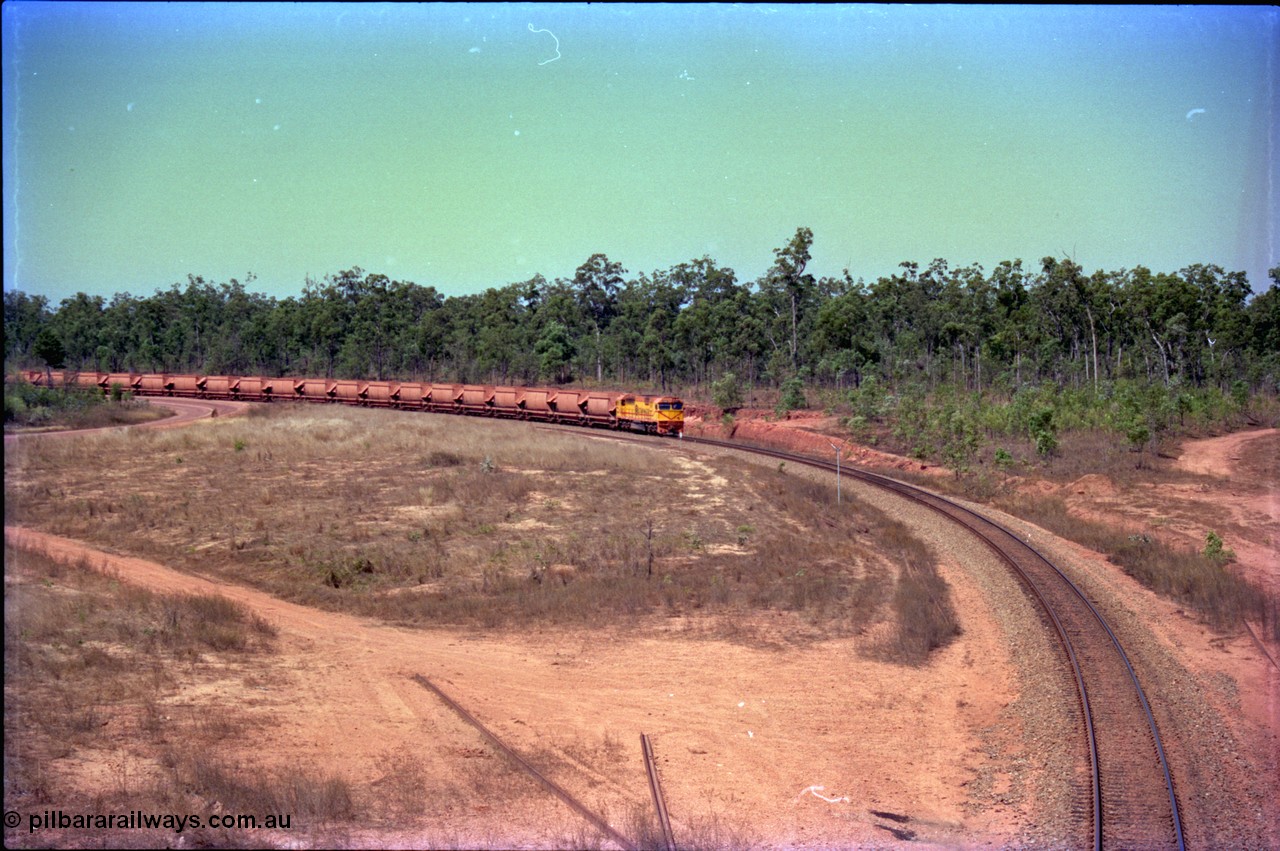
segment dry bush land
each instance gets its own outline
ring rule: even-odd
[[[172,416],[172,412],[163,407],[153,406],[145,399],[130,398],[119,400],[105,400],[95,404],[90,400],[56,410],[49,407],[28,408],[19,400],[14,402],[6,393],[6,410],[13,403],[15,418],[13,422],[6,420],[4,434],[25,434],[76,429],[88,429],[135,425],[160,420]],[[85,396],[90,391],[81,391]]]
[[[247,609],[195,603],[217,629],[201,634],[181,603],[133,596],[132,587],[6,552],[7,628],[6,800],[9,806],[294,813],[306,830],[278,836],[227,833],[189,838],[197,844],[600,848],[602,839],[502,758],[410,676],[428,674],[549,775],[631,837],[656,838],[635,737],[655,734],[680,847],[848,847],[907,841],[944,845],[1059,846],[1071,806],[1059,703],[1071,697],[1052,645],[1017,586],[985,550],[921,508],[882,513],[885,496],[847,484],[839,507],[828,477],[760,462],[739,466],[717,451],[667,452],[670,446],[503,422],[334,407],[264,406],[174,431],[93,434],[19,445],[6,454],[6,520],[110,550],[90,563],[152,587],[231,597]],[[1233,786],[1197,776],[1213,809],[1244,832],[1207,831],[1209,838],[1272,835],[1230,809]],[[5,833],[8,844],[77,845],[85,837]],[[174,842],[164,833],[93,838],[103,845]],[[1195,723],[1226,731],[1205,709]],[[818,783],[835,804],[805,793]],[[77,599],[69,610],[45,600]]]
[[[931,547],[865,502],[834,505],[832,487],[768,466],[737,467],[715,454],[686,454],[520,424],[323,407],[263,408],[178,431],[94,434],[58,442],[22,444],[6,456],[6,520],[244,586],[334,614],[291,614],[279,648],[266,628],[213,611],[238,640],[194,635],[156,644],[167,623],[197,629],[183,602],[153,601],[116,581],[6,553],[13,652],[30,659],[60,648],[108,648],[72,665],[76,677],[11,662],[5,683],[14,711],[6,716],[8,801],[91,811],[292,812],[320,839],[221,833],[196,843],[598,847],[601,841],[407,678],[411,672],[452,671],[448,687],[490,721],[553,779],[575,790],[629,836],[656,837],[633,739],[642,730],[656,733],[682,846],[719,848],[855,837],[873,841],[896,830],[953,839],[972,829],[1006,837],[1018,827],[992,827],[981,800],[1020,801],[1018,812],[1030,812],[1030,778],[1010,792],[980,730],[1015,697],[1007,681],[990,686],[999,664],[994,633],[965,639]],[[842,777],[850,801],[836,806],[796,793],[817,780]],[[95,838],[104,845],[174,841],[164,833]],[[55,709],[86,730],[71,736],[42,726]],[[37,840],[6,834],[12,844],[75,845],[84,837],[43,835]],[[119,692],[100,685],[124,669],[148,671]],[[953,689],[966,696],[931,709],[928,729],[919,728],[925,708]],[[922,820],[879,824],[876,807]],[[77,609],[47,608],[44,598],[76,597]],[[500,660],[467,676],[476,654]],[[496,708],[513,687],[513,717]],[[250,611],[276,611],[260,597]]]
[[[986,503],[1108,557],[1120,569],[1160,595],[1178,602],[1215,629],[1227,633],[1238,630],[1243,618],[1261,625],[1272,642],[1280,642],[1280,601],[1274,576],[1243,571],[1228,548],[1219,557],[1206,554],[1206,533],[1217,529],[1231,546],[1246,546],[1256,530],[1241,527],[1230,510],[1206,504],[1205,494],[1220,487],[1220,481],[1181,469],[1169,455],[1133,451],[1105,433],[1084,431],[1064,436],[1059,454],[1042,466],[1024,470],[988,471],[966,477],[925,476],[904,471],[898,477],[935,490],[971,497],[975,478],[983,478],[981,491]],[[1261,460],[1253,466],[1265,469]]]
[[[956,633],[955,618],[927,547],[867,503],[833,504],[831,488],[783,472],[712,457],[700,458],[521,424],[330,407],[262,406],[243,416],[167,433],[91,435],[73,443],[29,445],[6,465],[6,520],[153,559],[181,569],[250,584],[290,601],[407,624],[455,625],[488,629],[544,625],[661,624],[650,617],[700,613],[706,632],[745,641],[784,643],[877,632],[867,651],[915,665]],[[762,625],[743,612],[776,614]]]
[[[284,772],[246,772],[218,757],[221,742],[251,738],[261,722],[253,716],[252,703],[205,700],[208,690],[230,687],[251,693],[269,680],[277,630],[242,606],[218,595],[162,595],[124,583],[90,563],[72,565],[6,547],[4,791],[7,806],[37,813],[51,807],[70,813],[178,812],[291,813],[322,822],[350,817],[352,796],[344,781],[315,766]],[[24,826],[6,837],[6,844],[78,846],[87,842],[168,847],[176,835],[170,831],[134,831],[124,836],[69,831],[28,834]],[[204,828],[188,832],[187,840],[198,845],[238,844],[244,840],[224,830]]]

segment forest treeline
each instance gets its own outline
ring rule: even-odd
[[[706,385],[730,374],[748,385],[793,383],[853,389],[872,377],[880,387],[919,386],[1011,391],[1030,384],[1097,389],[1098,383],[1129,379],[1166,385],[1233,387],[1274,393],[1280,380],[1280,267],[1270,270],[1271,287],[1253,297],[1245,274],[1198,263],[1171,274],[1139,268],[1087,273],[1070,258],[1044,258],[1035,269],[1007,260],[988,271],[977,265],[902,263],[896,273],[868,283],[849,274],[820,278],[808,272],[813,233],[804,227],[775,252],[770,270],[749,282],[707,257],[635,276],[602,253],[589,257],[569,279],[534,278],[470,295],[445,297],[435,289],[354,268],[305,282],[300,296],[279,299],[250,291],[254,279],[216,283],[197,276],[148,296],[74,296],[53,307],[45,298],[14,291],[4,293],[4,345],[8,367],[42,366],[52,358],[68,369],[283,375],[501,383],[598,382],[641,390]]]

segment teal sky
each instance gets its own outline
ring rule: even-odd
[[[217,281],[257,275],[251,289],[282,297],[299,293],[305,280],[356,266],[458,295],[542,275],[566,278],[593,253],[603,252],[636,274],[707,255],[752,280],[801,225],[814,229],[812,273],[876,279],[905,260],[984,264],[1069,253],[1089,271],[1144,265],[1163,272],[1201,261],[1247,272],[1256,291],[1267,286],[1266,269],[1279,263],[1275,141],[1280,122],[1276,82],[1280,11],[1265,7],[1100,7],[363,4],[52,3],[12,1],[3,4],[4,287],[59,300],[75,293],[146,295],[196,274]]]

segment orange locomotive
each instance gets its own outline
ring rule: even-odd
[[[98,388],[109,393],[114,386],[140,396],[163,396],[268,402],[291,401],[343,404],[529,420],[639,431],[660,435],[681,436],[683,431],[683,402],[676,397],[595,391],[441,383],[321,379],[293,377],[208,376],[150,373],[42,372],[29,370],[23,376],[34,385],[44,386],[51,375],[53,386],[72,385]]]

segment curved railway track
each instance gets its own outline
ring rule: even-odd
[[[977,536],[1014,572],[1052,626],[1070,664],[1076,684],[1078,704],[1075,709],[1087,750],[1073,811],[1080,814],[1082,824],[1074,828],[1096,848],[1186,848],[1173,781],[1155,720],[1135,671],[1114,632],[1084,592],[1041,553],[1006,528],[951,500],[887,477],[845,466],[841,474],[892,492],[938,512]],[[802,455],[729,441],[687,437],[684,442],[751,452],[835,473],[837,465]]]
[[[1083,590],[1035,548],[1006,528],[956,502],[891,478],[797,454],[749,444],[685,436],[682,442],[748,452],[843,475],[889,491],[938,512],[978,537],[1013,571],[1054,630],[1072,670],[1078,701],[1075,711],[1083,736],[1085,754],[1078,777],[1065,779],[1079,790],[1072,809],[1080,818],[1070,831],[1096,848],[1186,848],[1174,784],[1155,720],[1139,679],[1117,636]],[[606,825],[598,824],[604,834],[625,848],[632,844]],[[658,789],[653,790],[667,838],[670,834]],[[646,761],[653,784],[651,752],[645,742]],[[583,810],[584,816],[595,823],[595,816]],[[439,693],[424,677],[423,685]],[[626,439],[630,436],[610,434],[615,439]],[[478,722],[468,719],[491,737]],[[566,801],[577,809],[577,801]]]

